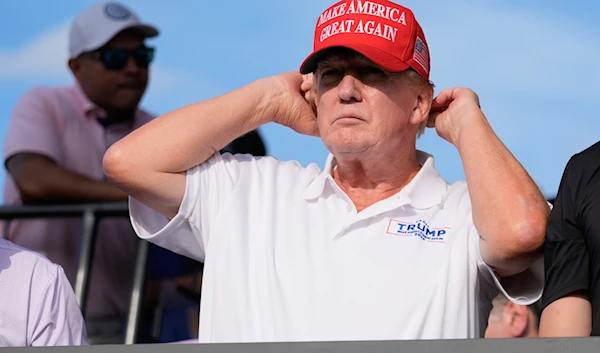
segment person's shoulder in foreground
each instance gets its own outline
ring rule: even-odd
[[[0,239],[0,296],[2,300],[0,307],[0,346],[7,347],[42,346],[64,346],[87,345],[87,335],[85,325],[81,311],[76,301],[72,288],[61,267],[51,262],[41,255],[16,245],[4,239]]]
[[[542,301],[544,308],[540,324],[540,335],[549,337],[564,336],[600,336],[600,268],[599,270],[600,258],[594,255],[600,251],[600,202],[600,141],[572,156],[565,167],[548,224],[544,249],[545,255],[545,269],[546,285]]]

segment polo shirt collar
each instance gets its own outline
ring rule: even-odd
[[[448,184],[441,176],[439,172],[435,169],[433,156],[423,151],[417,150],[417,158],[422,167],[413,179],[397,194],[391,197],[401,200],[404,200],[406,204],[410,204],[413,208],[422,209],[426,209],[440,204],[448,188]],[[330,153],[326,161],[324,169],[305,189],[303,196],[306,200],[316,199],[322,195],[327,185],[331,187],[338,187],[332,175],[332,172],[335,165],[335,157]]]
[[[74,97],[80,110],[80,115],[92,119],[102,118],[106,116],[106,112],[102,109],[97,106],[86,96],[81,87],[76,80],[71,90]]]
[[[105,111],[93,103],[86,95],[77,81],[75,81],[71,90],[78,107],[80,115],[87,118],[97,120],[105,129],[107,126],[103,124],[103,120],[107,115]],[[141,118],[141,112],[139,108],[134,112],[134,117],[130,120],[112,124],[109,126],[116,128],[123,127],[132,128],[137,120]]]
[[[326,184],[331,183],[336,184],[332,176],[333,168],[335,164],[335,160],[334,155],[330,153],[327,158],[325,164],[324,170],[307,186],[303,194],[304,199],[309,200],[315,199],[322,195]]]

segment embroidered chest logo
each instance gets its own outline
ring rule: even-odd
[[[431,227],[423,220],[419,220],[411,222],[407,222],[390,219],[386,233],[388,234],[404,236],[416,236],[424,241],[431,242],[445,243],[445,237],[451,227]]]

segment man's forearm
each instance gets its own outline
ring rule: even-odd
[[[545,227],[550,209],[536,184],[521,165],[498,138],[483,115],[470,119],[469,128],[462,131],[458,139],[457,147],[463,163],[472,205],[472,211],[474,222],[485,243],[485,248],[493,250],[486,260],[499,271],[500,275],[510,275],[518,273],[526,269],[539,251],[543,243]]]
[[[263,80],[259,80],[222,96],[187,106],[168,113],[157,118],[141,127],[113,145],[107,154],[118,154],[121,161],[118,165],[125,166],[132,170],[149,170],[166,173],[180,173],[204,162],[215,153],[240,136],[257,128],[269,121],[265,120],[263,97],[265,87],[262,84]]]
[[[544,309],[541,316],[539,333],[540,337],[581,337],[590,336],[592,325],[591,317],[592,313],[591,305],[587,296],[580,293],[574,293],[553,302]]]
[[[21,187],[21,194],[24,204],[54,204],[84,202],[95,202],[126,201],[127,195],[123,191],[108,182],[94,180],[80,174],[65,169],[58,166],[53,166],[44,169],[43,176],[28,182],[37,184],[32,187]]]
[[[22,201],[26,204],[49,204],[83,202],[118,201],[126,199],[127,195],[115,186],[105,181],[94,180],[86,176],[60,166],[50,157],[38,153],[22,152],[9,157],[5,165],[19,190]]]
[[[170,219],[177,213],[185,192],[185,171],[201,164],[236,138],[265,124],[273,113],[269,111],[269,102],[264,98],[267,87],[262,79],[224,95],[179,109],[161,116],[141,127],[113,145],[106,153],[104,159],[104,169],[109,179],[134,198]]]
[[[43,198],[37,199],[38,203],[62,203],[85,202],[96,202],[127,201],[127,194],[114,185],[108,182],[93,180],[79,174],[66,170],[56,174],[56,180],[47,186],[47,191]]]

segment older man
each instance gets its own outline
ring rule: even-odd
[[[428,46],[422,30],[411,10],[391,2],[349,0],[336,3],[318,18],[314,51],[301,66],[301,73],[287,73],[259,80],[217,98],[187,106],[160,117],[113,145],[104,157],[106,175],[131,195],[131,219],[139,237],[205,262],[199,337],[200,342],[364,340],[482,337],[483,310],[500,290],[521,304],[528,304],[540,298],[543,284],[540,254],[549,207],[535,184],[494,133],[479,106],[478,96],[469,89],[448,88],[433,100]],[[319,136],[331,153],[322,172],[314,163],[305,168],[295,162],[283,162],[274,158],[216,153],[231,140],[268,122],[283,124],[300,133]],[[435,169],[432,155],[416,150],[416,140],[426,123],[435,128],[438,134],[459,149],[468,182],[446,183]]]

